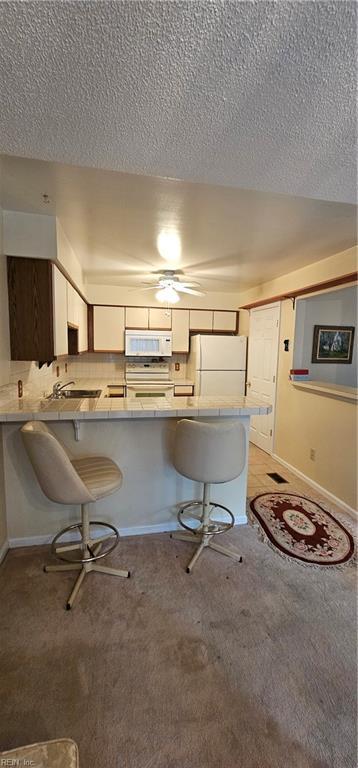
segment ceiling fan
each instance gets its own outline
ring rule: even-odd
[[[180,299],[179,293],[183,293],[198,296],[204,296],[204,292],[196,289],[201,284],[194,282],[181,281],[179,277],[180,270],[166,270],[159,272],[157,282],[139,290],[157,290],[156,297],[159,301],[169,303],[177,303]]]

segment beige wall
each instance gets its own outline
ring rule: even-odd
[[[20,256],[34,258],[55,259],[57,254],[56,229],[56,218],[51,216],[14,211],[4,210],[3,215],[3,240],[4,254],[9,255]]]
[[[355,404],[296,388],[288,381],[289,371],[292,366],[295,315],[291,300],[282,300],[277,388],[277,400],[274,453],[353,509],[357,509],[357,410]],[[353,272],[357,267],[357,250],[351,249],[251,290],[240,296],[240,305],[312,284]],[[249,334],[249,312],[242,312],[240,316],[240,332]],[[290,339],[290,352],[283,352],[283,339]],[[316,451],[315,462],[310,459],[310,448]]]
[[[163,307],[163,304],[157,301],[155,297],[155,291],[142,291],[131,288],[127,286],[105,285],[89,284],[85,284],[85,293],[89,303],[120,304],[130,306],[154,306]],[[237,310],[238,306],[238,294],[226,292],[210,292],[201,297],[193,297],[182,294],[180,301],[176,306],[179,308],[203,309],[207,308],[212,309]]]
[[[63,229],[58,219],[56,221],[56,246],[57,260],[65,269],[80,291],[85,293],[85,289],[83,277],[83,271],[80,263]]]

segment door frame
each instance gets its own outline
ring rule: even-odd
[[[272,456],[275,452],[276,415],[277,395],[278,371],[279,360],[280,342],[281,321],[282,311],[281,313],[282,301],[277,301],[256,307],[249,310],[250,314],[250,326],[251,322],[252,313],[257,313],[263,310],[271,308],[278,308],[277,356],[276,361],[275,371],[273,375],[275,376],[275,382],[273,382],[275,386],[274,391],[274,396],[272,406],[272,412],[273,416],[272,421],[272,448],[269,454]],[[247,350],[247,377],[248,379],[249,368],[250,346],[250,329],[249,332]],[[249,443],[250,441],[250,429],[249,431]]]

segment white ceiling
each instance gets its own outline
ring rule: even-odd
[[[90,2],[54,0],[50,2],[0,2],[0,150],[4,153],[109,169],[344,202],[355,202],[356,165],[355,150],[356,3],[352,0],[284,2],[201,0]],[[241,241],[226,244],[229,255],[243,245]],[[290,239],[296,247],[297,225],[294,221]],[[153,190],[163,190],[162,182],[153,183]]]
[[[356,209],[353,205],[286,196],[107,171],[6,156],[2,159],[2,204],[5,209],[57,215],[83,267],[87,281],[93,283],[130,285],[138,287],[142,281],[149,280],[151,271],[168,268],[179,268],[196,280],[208,291],[231,291],[248,288],[353,246],[356,241]],[[166,261],[160,255],[157,239],[163,231],[177,238],[169,250],[175,261]],[[43,193],[49,195],[50,203],[43,203]],[[177,252],[178,241],[182,252]]]

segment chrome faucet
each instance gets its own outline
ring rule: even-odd
[[[59,399],[60,395],[60,393],[63,389],[71,384],[75,384],[75,381],[70,381],[66,383],[62,384],[61,385],[61,380],[60,382],[56,382],[53,386],[52,397],[54,399]]]

